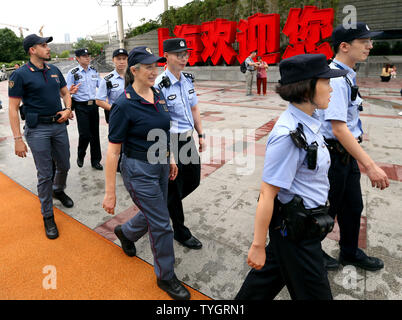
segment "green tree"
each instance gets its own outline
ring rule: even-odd
[[[73,45],[73,49],[87,48],[92,56],[96,56],[100,55],[103,50],[105,43],[99,43],[93,40],[81,39]]]
[[[16,36],[14,32],[7,28],[3,28],[5,29],[0,29],[0,61],[5,62],[10,62],[14,60],[27,60],[28,57],[23,48],[23,39]]]

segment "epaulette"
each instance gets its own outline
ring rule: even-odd
[[[89,65],[89,68],[97,72],[97,69],[91,65],[90,67]]]
[[[195,78],[193,74],[185,72],[183,72],[183,75],[187,78],[191,79],[192,82],[194,82]]]
[[[71,74],[75,74],[77,71],[78,73],[79,67],[77,67],[71,70]]]
[[[108,81],[109,80],[115,75],[112,73],[109,74],[104,77],[104,80]]]

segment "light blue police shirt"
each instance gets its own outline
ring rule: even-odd
[[[304,204],[307,209],[315,208],[326,203],[330,186],[328,178],[328,172],[330,165],[330,155],[320,130],[321,124],[316,113],[310,116],[305,113],[291,104],[289,104],[287,110],[280,116],[268,138],[266,149],[265,159],[262,180],[267,183],[281,188],[278,194],[278,199],[283,203],[287,203],[293,199],[294,195],[299,195],[303,200]],[[307,162],[307,151],[301,148],[296,147],[290,136],[289,131],[297,129],[298,123],[302,123],[304,132],[308,145],[315,141],[318,143],[317,158],[317,164],[314,170],[308,169]]]
[[[73,69],[68,72],[66,81],[67,83],[68,89],[70,89],[71,85],[81,83],[78,89],[77,93],[73,94],[72,96],[74,100],[82,102],[84,101],[95,100],[96,96],[96,88],[99,87],[100,79],[98,72],[93,67],[89,66],[86,71],[80,64],[79,66]],[[73,72],[77,69],[78,68],[75,74],[78,74],[79,79],[75,81]]]
[[[194,121],[191,109],[198,103],[198,100],[192,81],[181,73],[180,80],[179,80],[167,69],[157,77],[154,87],[162,91],[162,92],[165,97],[172,122],[170,132],[175,133],[182,133],[194,129]],[[161,81],[163,76],[169,77],[171,84],[168,88],[158,86]]]
[[[359,116],[359,106],[364,100],[357,95],[356,101],[351,101],[351,89],[344,77],[330,78],[330,84],[333,90],[331,94],[331,99],[327,109],[323,109],[317,110],[322,126],[321,132],[326,139],[336,139],[332,131],[332,127],[331,120],[337,120],[345,122],[348,128],[356,139],[363,134],[362,125]],[[343,69],[348,71],[348,74],[346,75],[353,85],[356,85],[356,72],[348,66],[334,59],[330,66],[333,69]]]
[[[99,87],[96,94],[96,99],[99,100],[104,101],[108,100],[108,102],[111,106],[124,91],[125,79],[121,77],[117,71],[113,70],[112,72],[104,77],[100,81]],[[107,80],[111,82],[113,88],[107,88]]]

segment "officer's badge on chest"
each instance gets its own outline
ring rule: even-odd
[[[61,83],[60,82],[58,75],[54,74],[53,75],[52,73],[51,78],[54,78],[55,79],[57,83]]]
[[[165,100],[161,100],[160,99],[159,104],[163,107],[164,111],[168,112],[168,107],[167,109],[166,101]]]

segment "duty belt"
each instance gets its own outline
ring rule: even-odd
[[[76,104],[80,105],[84,105],[88,106],[95,105],[96,100],[95,102],[95,100],[83,101],[77,101],[73,99],[73,102]]]
[[[148,162],[148,152],[136,151],[132,149],[126,147],[124,150],[124,154],[129,158],[137,159],[140,160]],[[170,151],[168,150],[166,150],[166,157],[167,159],[170,155]],[[159,157],[159,153],[155,153],[154,155],[155,157]]]
[[[331,152],[341,155],[341,162],[345,165],[349,164],[351,156],[339,141],[334,139],[328,139],[324,138],[326,143],[328,144],[328,150]],[[357,140],[359,144],[363,141],[362,136],[358,136]]]
[[[38,123],[46,124],[57,123],[58,123],[57,120],[62,116],[57,114],[56,115],[50,116],[39,116],[38,119]]]

